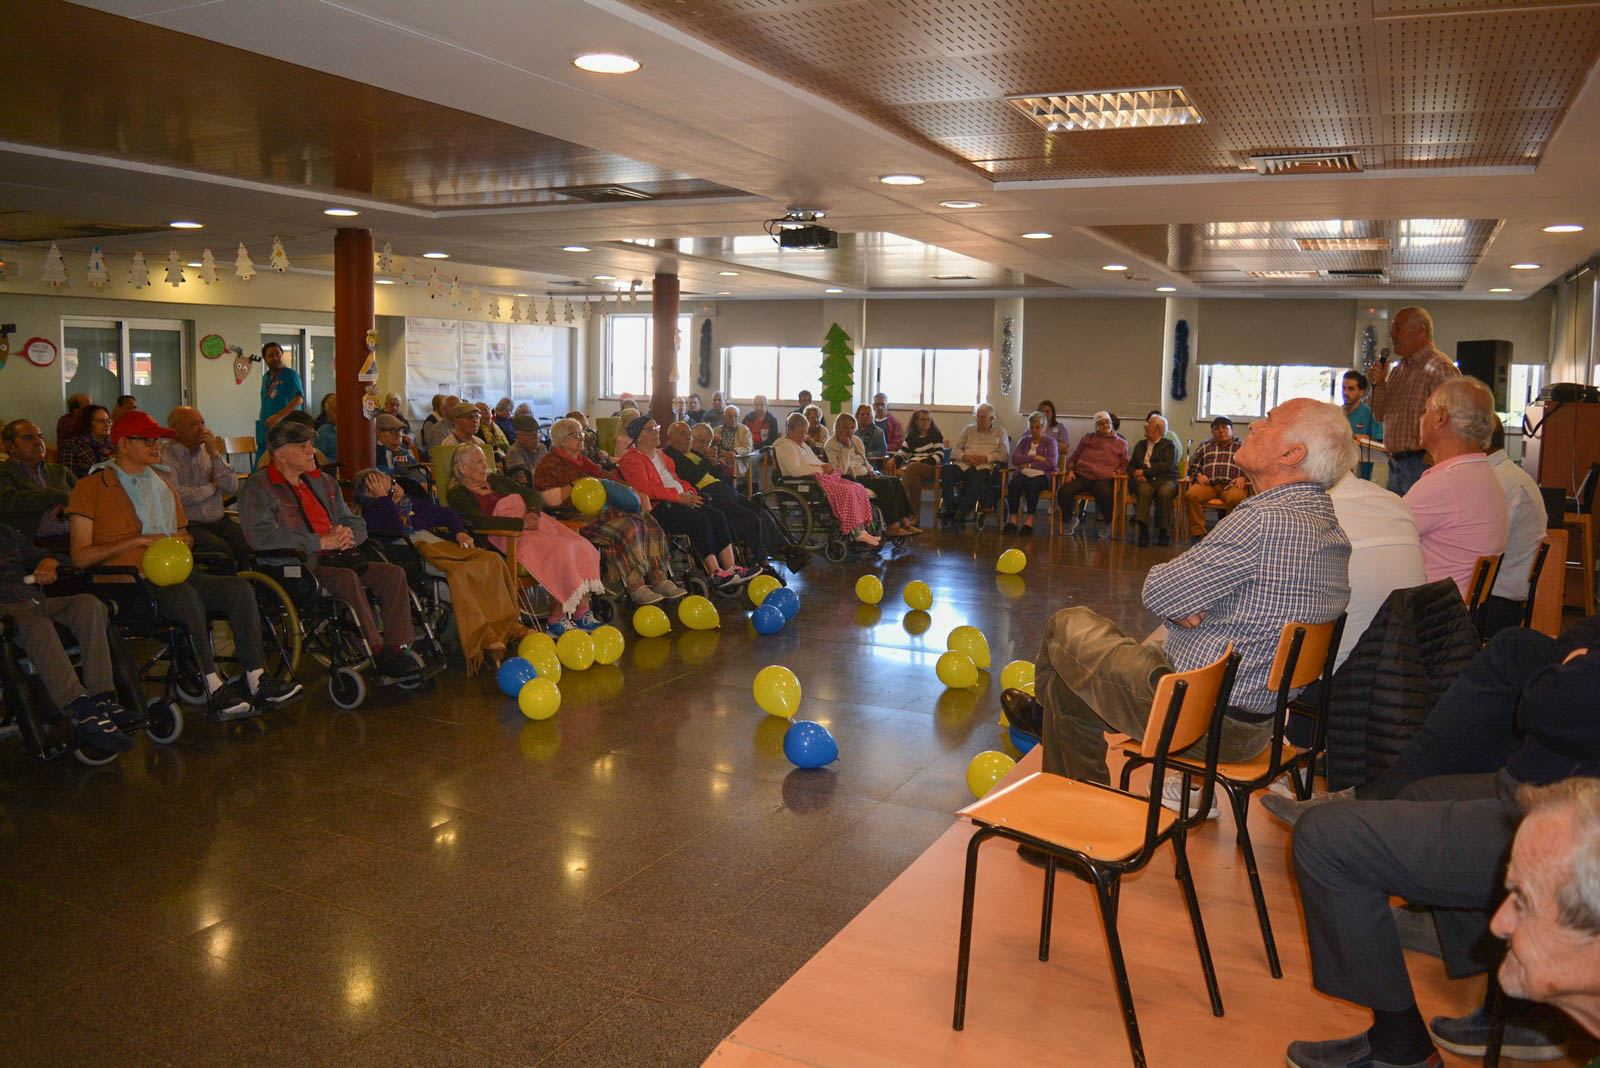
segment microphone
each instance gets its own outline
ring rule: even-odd
[[[1391,354],[1391,348],[1385,347],[1380,350],[1380,363],[1386,365],[1388,359]]]

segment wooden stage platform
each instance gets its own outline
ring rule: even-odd
[[[1091,888],[1066,875],[1058,880],[1051,959],[1038,962],[1037,943],[1043,872],[1017,859],[1012,845],[991,840],[980,859],[966,1029],[956,1033],[951,1024],[962,876],[970,824],[954,822],[951,828],[719,1046],[706,1063],[717,1068],[780,1064],[843,1066],[1049,1064],[1111,1066],[1131,1063]],[[1340,1037],[1368,1026],[1371,1019],[1350,1005],[1320,995],[1311,988],[1304,931],[1290,866],[1288,829],[1252,804],[1251,827],[1284,971],[1282,980],[1270,976],[1228,813],[1191,836],[1189,852],[1227,1015],[1213,1018],[1168,850],[1123,884],[1120,930],[1148,1060],[1154,1066],[1214,1065],[1220,1068],[1281,1065],[1290,1040]],[[1448,981],[1438,960],[1408,953],[1423,1016],[1468,1012],[1482,995],[1483,979]],[[1011,774],[1038,769],[1037,749]],[[1576,1051],[1561,1064],[1585,1064]],[[1446,1065],[1477,1063],[1445,1055]]]

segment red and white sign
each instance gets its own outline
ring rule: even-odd
[[[54,363],[58,351],[55,343],[44,337],[33,337],[25,343],[22,350],[26,358],[35,365],[41,367],[47,367]]]

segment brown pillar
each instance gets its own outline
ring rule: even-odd
[[[362,228],[339,228],[335,234],[334,267],[335,384],[337,399],[338,461],[343,478],[353,477],[355,473],[375,463],[375,423],[363,407],[369,382],[360,381],[370,353],[367,344],[368,332],[374,328],[374,281],[373,240],[370,231]]]
[[[652,292],[653,338],[653,360],[651,416],[661,426],[663,433],[672,420],[672,403],[678,384],[670,377],[676,365],[677,325],[679,313],[680,282],[676,274],[657,273],[654,278]]]

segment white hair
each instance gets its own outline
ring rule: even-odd
[[[733,412],[737,419],[740,414],[740,410],[737,405],[729,404],[722,409],[723,414],[730,410]]]
[[[583,434],[583,428],[577,419],[569,418],[562,418],[554,422],[549,429],[550,442],[553,446],[567,437],[575,435],[581,438]]]
[[[1332,486],[1353,468],[1359,458],[1359,452],[1346,414],[1341,406],[1326,402],[1308,400],[1300,409],[1299,414],[1283,430],[1284,440],[1304,446],[1306,454],[1298,469],[1325,489]]]
[[[992,415],[996,412],[994,406],[988,403],[980,403],[974,407],[974,416],[982,414],[986,411]]]
[[[1570,929],[1592,934],[1600,931],[1600,780],[1591,777],[1577,776],[1541,786],[1525,785],[1518,788],[1515,799],[1525,817],[1537,812],[1560,808],[1567,809],[1572,820],[1575,851],[1569,859],[1570,868],[1557,893],[1558,917],[1562,925]]]
[[[476,455],[487,464],[487,460],[481,449],[469,443],[457,446],[451,454],[451,473],[453,481],[459,480],[463,462],[471,455]]]
[[[1459,436],[1486,451],[1492,439],[1495,424],[1494,397],[1489,387],[1476,378],[1469,376],[1458,376],[1449,379],[1436,388],[1428,399],[1428,406],[1446,412],[1450,429]]]
[[[1156,421],[1159,425],[1163,433],[1169,428],[1168,420],[1163,415],[1155,414],[1148,417],[1147,421],[1152,420]]]
[[[1108,411],[1102,410],[1095,412],[1092,417],[1092,421],[1097,424],[1103,419],[1114,426],[1114,421]]]
[[[1046,419],[1042,411],[1034,411],[1029,414],[1027,418],[1027,422],[1030,427],[1036,423],[1042,427],[1046,425]]]

